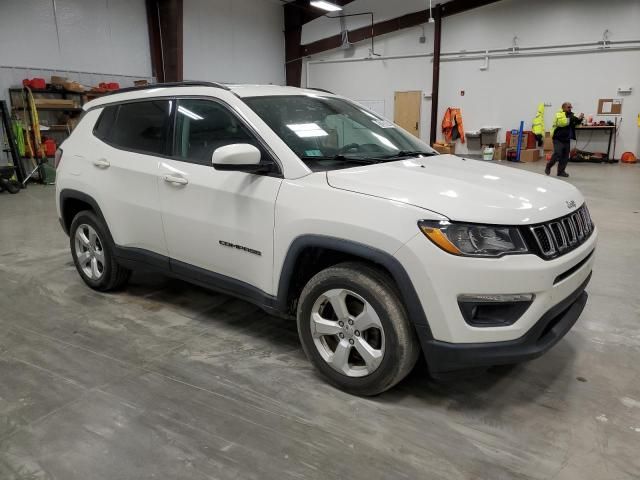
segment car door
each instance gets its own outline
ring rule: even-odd
[[[88,168],[92,169],[92,182],[94,186],[96,199],[107,222],[115,242],[120,247],[135,248],[167,256],[167,251],[163,230],[157,182],[159,155],[165,155],[171,143],[171,111],[174,101],[170,99],[139,101],[107,106],[103,110],[94,129],[94,134],[97,139],[87,150],[90,160]]]
[[[162,159],[158,178],[164,230],[172,268],[177,273],[186,276],[201,276],[203,269],[216,274],[215,278],[220,281],[232,280],[251,285],[266,293],[272,293],[274,206],[282,180],[279,176],[215,170],[212,164],[212,154],[218,148],[226,145],[248,143],[258,147],[262,154],[261,162],[274,162],[252,131],[224,104],[210,99],[178,99],[175,115],[174,159]]]

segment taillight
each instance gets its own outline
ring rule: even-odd
[[[62,159],[63,150],[59,148],[58,148],[55,153],[54,162],[54,167],[57,169],[59,166]]]

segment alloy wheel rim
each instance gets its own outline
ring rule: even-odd
[[[91,226],[87,224],[82,224],[76,229],[75,238],[75,252],[78,264],[85,276],[94,281],[98,280],[103,276],[105,268],[105,256],[103,244],[95,229]]]
[[[369,302],[351,290],[343,289],[333,289],[327,291],[318,297],[311,310],[310,321],[311,333],[315,347],[325,362],[333,369],[349,377],[363,377],[371,374],[379,368],[385,352],[385,342],[384,331],[379,316]]]

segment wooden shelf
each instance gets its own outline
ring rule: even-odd
[[[41,133],[52,132],[64,132],[64,133],[68,132],[73,129],[72,128],[65,125],[55,125],[51,126],[45,125],[40,125],[40,129]],[[29,127],[28,130],[31,131],[31,127]]]
[[[49,89],[39,90],[31,89],[31,92],[35,94],[51,94],[66,95],[70,94],[75,95],[83,95],[87,93],[86,91],[80,92],[65,90]],[[18,93],[23,91],[23,88],[9,88],[9,91],[12,92]]]
[[[77,112],[81,112],[83,109],[79,107],[66,107],[44,106],[36,106],[36,110],[41,111],[39,110],[46,111],[62,111]],[[23,107],[17,107],[13,106],[11,110],[18,111],[23,111],[26,109]],[[31,109],[27,106],[26,110],[27,112]]]

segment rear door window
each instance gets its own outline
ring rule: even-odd
[[[154,100],[152,101],[132,102],[109,108],[118,108],[112,126],[105,134],[104,140],[117,148],[151,154],[168,154],[171,125],[171,113],[174,100]],[[102,116],[96,128],[96,135],[99,136],[102,131]],[[104,129],[108,130],[106,125],[113,114],[105,111],[105,125]]]

